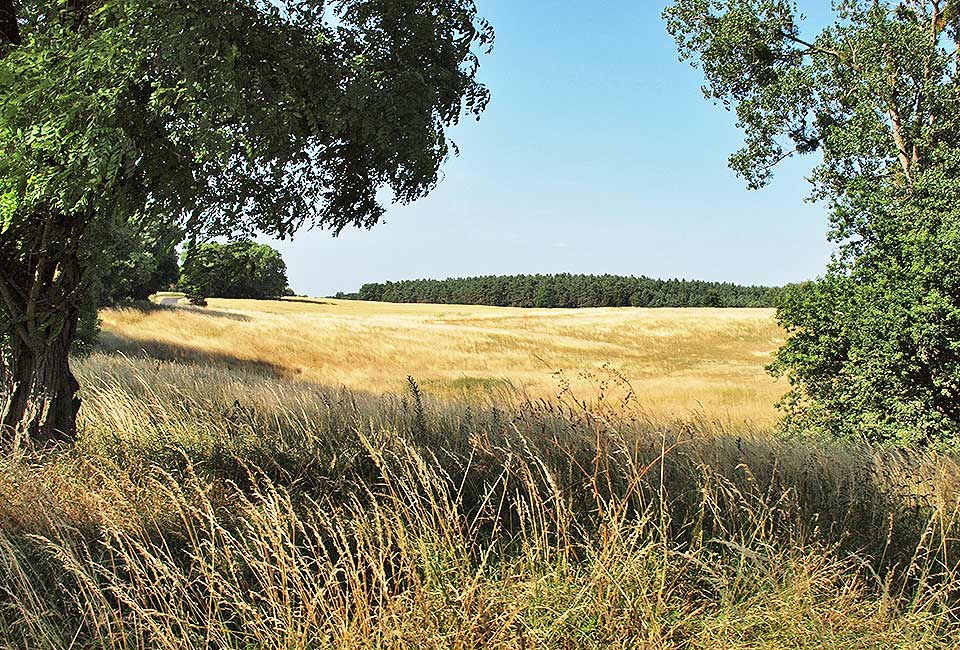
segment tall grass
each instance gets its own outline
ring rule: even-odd
[[[81,441],[76,448],[5,461],[0,470],[0,637],[10,648],[873,648],[957,648],[960,466],[952,457],[780,439],[750,431],[703,434],[702,422],[652,422],[622,377],[612,371],[598,378],[591,394],[562,392],[560,398],[481,408],[435,401],[411,378],[404,396],[378,396],[287,382],[250,371],[94,355],[78,365],[85,387]]]

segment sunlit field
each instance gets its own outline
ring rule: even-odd
[[[494,307],[371,303],[323,299],[275,301],[210,300],[209,307],[147,310],[109,310],[102,312],[103,347],[135,355],[143,350],[159,358],[220,362],[257,368],[284,377],[376,393],[404,391],[407,375],[415,378],[424,392],[437,397],[495,402],[514,398],[555,398],[561,391],[580,399],[593,399],[604,381],[628,381],[649,418],[673,421],[702,418],[715,423],[768,428],[777,420],[774,404],[786,389],[763,370],[783,337],[769,309],[655,309],[609,308],[573,310],[532,310]]]
[[[934,451],[906,451],[777,435],[771,403],[780,390],[762,371],[780,335],[766,310],[621,310],[545,311],[353,303],[211,301],[209,308],[147,308],[104,312],[101,348],[73,359],[83,398],[76,446],[30,451],[0,463],[0,648],[167,650],[502,648],[805,649],[953,650],[960,631],[960,469],[954,457]]]

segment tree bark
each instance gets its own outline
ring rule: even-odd
[[[0,429],[3,439],[11,443],[14,449],[22,448],[28,443],[41,446],[54,441],[73,441],[76,436],[76,418],[81,402],[77,395],[79,385],[70,368],[68,355],[76,327],[77,316],[73,315],[71,324],[65,325],[60,333],[37,350],[32,349],[21,341],[14,341],[10,362],[3,369],[3,392],[0,396]]]
[[[0,268],[0,289],[7,312],[6,325],[7,354],[0,356],[0,442],[15,449],[30,445],[44,445],[57,441],[73,441],[76,436],[76,419],[80,405],[78,394],[79,385],[69,366],[69,354],[79,321],[79,300],[81,285],[80,263],[76,251],[64,252],[56,264],[50,264],[44,255],[32,255],[12,273],[9,267],[4,271]]]

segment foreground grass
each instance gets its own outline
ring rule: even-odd
[[[12,648],[957,648],[960,466],[950,457],[813,444],[753,434],[704,435],[696,422],[651,422],[621,377],[611,372],[595,386],[594,399],[528,402],[486,409],[433,402],[412,381],[404,395],[380,397],[283,381],[250,371],[140,360],[99,354],[78,364],[85,387],[81,444],[73,449],[3,463],[0,474],[0,643]]]
[[[592,390],[590,375],[609,362],[630,380],[651,419],[670,419],[704,413],[722,423],[769,429],[778,418],[773,405],[786,390],[763,371],[783,337],[769,309],[644,309],[622,308],[535,310],[477,306],[394,304],[328,300],[253,301],[212,299],[207,309],[109,310],[102,313],[105,343],[132,355],[145,348],[152,356],[249,366],[281,376],[371,392],[402,392],[406,375],[413,374],[431,395],[496,405],[519,391],[534,398],[557,396],[558,378],[577,393]]]

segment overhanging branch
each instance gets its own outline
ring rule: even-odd
[[[786,39],[807,49],[802,52],[806,54],[813,52],[825,54],[835,57],[840,60],[845,62],[849,60],[849,57],[841,51],[835,49],[822,47],[806,41],[795,35],[781,30],[781,36]]]

